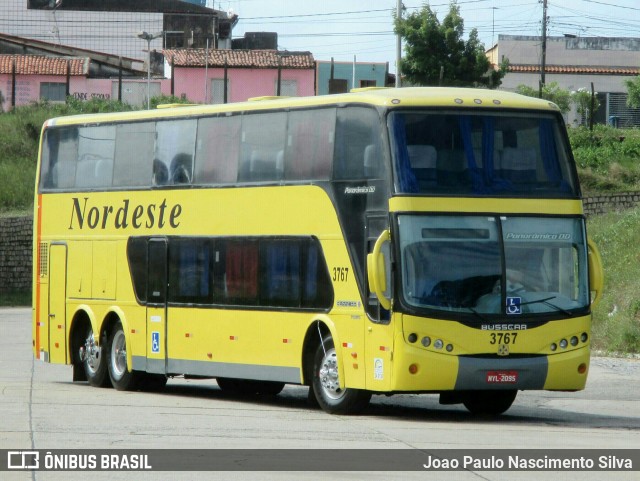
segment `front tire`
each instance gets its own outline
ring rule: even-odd
[[[338,356],[331,335],[325,337],[317,348],[314,360],[312,386],[315,397],[320,407],[325,411],[332,414],[352,414],[360,412],[368,405],[371,397],[371,392],[350,388],[341,389],[340,385]]]
[[[114,388],[118,390],[135,390],[137,382],[137,376],[135,372],[128,370],[127,359],[127,351],[126,340],[122,324],[119,320],[111,332],[107,348],[107,361],[110,380]]]
[[[507,411],[513,403],[517,394],[517,390],[503,390],[501,391],[470,391],[465,394],[463,402],[464,406],[474,415],[500,415]]]

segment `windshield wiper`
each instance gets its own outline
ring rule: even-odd
[[[555,309],[556,311],[561,312],[567,316],[572,316],[571,312],[548,301],[556,298],[558,296],[551,296],[546,298],[525,302],[520,304],[521,306],[541,303],[551,307]]]
[[[488,318],[477,311],[473,308],[471,307],[467,307],[467,309],[483,322],[490,322],[489,318]]]

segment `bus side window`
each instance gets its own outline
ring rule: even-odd
[[[242,134],[241,155],[238,176],[239,181],[255,182],[280,180],[282,171],[278,169],[278,157],[285,147],[287,116],[286,112],[247,114],[242,116]]]
[[[47,129],[45,147],[43,154],[41,173],[41,184],[43,188],[58,189],[62,189],[71,187],[75,184],[76,170],[76,166],[78,158],[78,129],[74,127],[70,128]]]
[[[79,128],[78,157],[78,161],[75,186],[80,187],[96,188],[101,187],[110,188],[112,183],[113,169],[113,162],[115,147],[116,128],[112,125],[97,126],[83,127]]]
[[[198,120],[198,127],[195,158],[194,182],[198,184],[224,184],[236,182],[238,175],[239,151],[241,123],[241,116],[223,117],[202,118]]]
[[[193,176],[193,158],[196,140],[197,122],[195,119],[186,119],[182,121],[178,120],[165,120],[156,122],[156,130],[154,158],[160,162],[164,163],[168,171],[168,184],[173,185],[190,184]]]
[[[142,122],[140,123],[125,123],[116,126],[116,136],[113,173],[113,186],[118,187],[148,186],[151,180],[153,168],[155,137],[155,122]]]
[[[374,109],[361,107],[349,107],[338,110],[337,117],[334,165],[334,178],[339,180],[371,178],[377,175],[380,169],[380,155],[371,155],[375,152],[381,152],[379,134],[380,130],[378,113]],[[365,158],[369,150],[369,157]]]
[[[328,180],[330,176],[334,150],[334,137],[336,110],[335,108],[307,111],[290,111],[289,116],[287,139],[287,147],[285,153],[284,175],[287,180]]]

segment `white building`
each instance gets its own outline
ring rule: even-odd
[[[231,48],[231,31],[237,20],[237,16],[230,16],[224,12],[177,0],[3,0],[0,12],[0,32],[10,35],[129,58],[147,62],[147,42],[137,36],[142,31],[152,34],[163,33],[158,38],[151,40],[150,49],[160,52],[165,48],[198,47],[215,46]]]
[[[546,50],[545,83],[557,82],[561,88],[573,91],[583,88],[589,90],[593,84],[601,105],[593,120],[602,123],[615,120],[622,126],[640,125],[640,110],[626,107],[627,89],[624,81],[640,75],[640,38],[566,37],[547,37]],[[505,58],[509,60],[509,70],[502,82],[501,89],[514,91],[521,84],[537,89],[541,78],[542,48],[542,38],[537,36],[520,36],[500,35],[497,44],[487,52],[492,64],[497,65]],[[569,114],[568,121],[572,123],[577,120],[575,111]]]

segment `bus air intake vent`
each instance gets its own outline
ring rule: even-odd
[[[46,277],[48,274],[48,247],[47,243],[40,243],[39,250],[39,275],[42,277]]]

